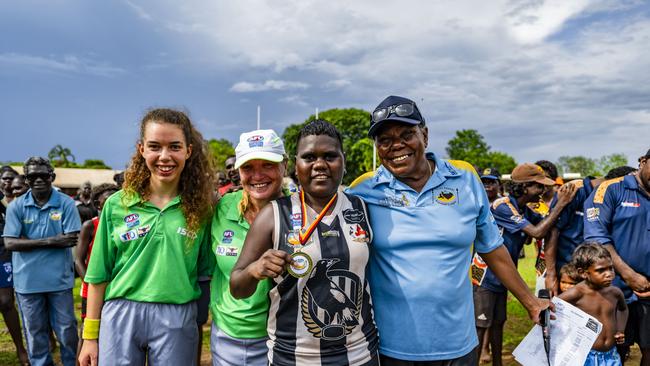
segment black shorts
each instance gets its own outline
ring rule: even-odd
[[[507,317],[507,292],[500,293],[498,292],[494,292],[479,286],[474,286],[473,294],[474,298],[474,310],[476,326],[480,328],[487,328],[491,327],[493,323],[502,323],[506,321]]]
[[[201,297],[197,301],[197,324],[200,326],[204,325],[207,322],[209,310],[210,296],[210,280],[205,281],[199,280],[199,286],[201,290]]]
[[[628,305],[629,313],[625,331],[625,344],[630,345],[637,343],[640,348],[650,348],[650,301],[646,300],[634,302]]]

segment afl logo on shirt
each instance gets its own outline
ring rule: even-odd
[[[225,230],[223,233],[222,243],[231,243],[233,239],[234,235],[234,232],[231,230]]]
[[[139,215],[134,213],[135,214],[130,214],[124,217],[124,221],[127,227],[130,228],[139,225]]]

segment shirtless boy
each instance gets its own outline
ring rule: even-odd
[[[583,280],[575,286],[558,296],[598,319],[603,324],[603,330],[593,345],[584,366],[599,365],[606,366],[623,365],[614,345],[624,343],[624,331],[628,315],[628,311],[622,291],[611,284],[614,277],[614,269],[610,254],[602,245],[595,243],[585,243],[576,248],[572,261]]]

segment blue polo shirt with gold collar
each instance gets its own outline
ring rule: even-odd
[[[3,236],[15,238],[42,239],[80,231],[81,224],[78,212],[72,199],[59,191],[52,189],[51,195],[47,203],[41,207],[37,205],[30,191],[11,202],[7,209],[6,220]],[[17,251],[12,253],[13,278],[15,291],[24,294],[60,291],[70,289],[74,286],[74,272],[72,252],[71,248],[46,248],[26,251]]]
[[[433,153],[427,153],[427,159],[435,161],[436,169],[420,193],[395,178],[383,165],[374,173],[367,173],[353,182],[348,192],[361,197],[368,205],[371,224],[374,233],[369,268],[369,277],[375,317],[380,334],[380,353],[393,358],[416,361],[453,359],[469,353],[478,343],[475,329],[472,290],[469,274],[473,246],[480,253],[492,252],[504,243],[490,211],[490,205],[483,187],[472,166],[465,162],[438,159]]]
[[[593,191],[584,204],[584,236],[586,241],[594,241],[604,244],[612,244],[621,258],[636,272],[650,278],[650,197],[640,189],[634,174],[604,181]],[[626,301],[635,301],[636,297],[628,286],[617,275],[613,284],[621,288],[626,296]]]

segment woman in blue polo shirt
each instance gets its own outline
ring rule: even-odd
[[[472,286],[468,277],[473,245],[502,281],[525,306],[534,321],[545,306],[531,294],[513,264],[496,227],[484,189],[473,168],[466,162],[441,160],[432,153],[425,153],[428,142],[428,129],[415,103],[407,98],[389,96],[373,112],[369,136],[374,139],[382,164],[376,172],[365,175],[353,182],[350,192],[362,198],[368,205],[372,226],[375,232],[369,268],[369,277],[376,319],[380,335],[381,365],[410,365],[419,361],[449,361],[456,365],[472,365],[477,361],[475,349],[478,343],[473,318]]]

